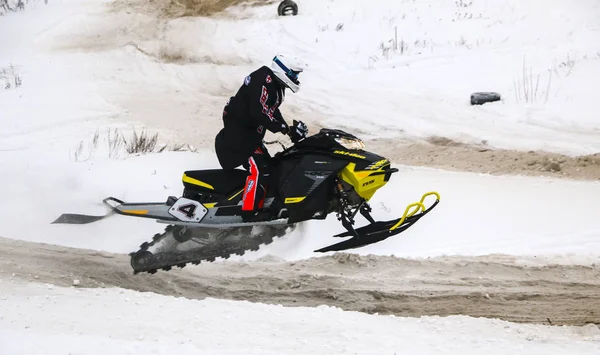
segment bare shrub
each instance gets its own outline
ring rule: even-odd
[[[25,6],[25,3],[21,0],[12,1],[6,0],[0,0],[0,15],[3,15],[9,12],[13,12],[20,11],[24,10]]]
[[[393,48],[393,40],[391,40],[387,42],[382,41],[379,46],[380,51],[381,49],[382,56],[386,58],[387,59],[389,59],[389,53]]]
[[[429,143],[438,146],[450,147],[463,146],[464,144],[453,140],[449,138],[441,136],[430,136],[425,140]]]
[[[176,152],[184,151],[188,151],[195,152],[197,151],[194,147],[186,143],[182,143],[184,144],[176,144],[172,146],[169,150]]]
[[[99,139],[99,131],[97,130],[94,135],[91,142],[86,145],[84,141],[80,141],[73,152],[71,154],[71,158],[75,161],[86,161],[90,159],[93,155],[97,148]]]
[[[9,12],[14,12],[21,11],[25,10],[25,5],[30,3],[30,1],[42,1],[40,0],[0,0],[0,16],[4,15]],[[45,5],[46,4],[48,3],[48,0],[43,0]]]
[[[10,65],[9,67],[0,69],[0,81],[2,81],[3,86],[5,90],[19,88],[22,84],[22,78],[16,69],[15,65]]]
[[[421,40],[417,39],[416,41],[415,39],[414,46],[417,47],[426,48],[429,44],[427,40]]]
[[[181,63],[190,62],[189,58],[182,49],[175,49],[169,46],[164,45],[160,47],[158,55],[158,59],[163,62],[172,63]]]
[[[125,149],[128,154],[142,153],[151,153],[155,151],[157,145],[158,139],[158,133],[151,136],[144,130],[139,135],[134,129],[131,139],[124,138]]]
[[[558,63],[555,62],[554,67],[554,71],[557,75],[561,76],[561,71],[563,76],[569,76],[572,72],[577,62],[576,58],[571,58],[570,54],[567,54],[567,57],[563,60]]]
[[[107,137],[106,142],[107,142],[108,152],[109,158],[113,159],[118,157],[124,144],[124,138],[117,129],[113,130],[109,128],[107,133]]]
[[[186,151],[195,152],[198,150],[186,143],[179,143],[171,146],[168,144],[159,144],[158,133],[151,135],[147,133],[145,129],[140,133],[135,130],[132,132],[130,137],[127,137],[117,129],[113,129],[109,128],[106,133],[106,141],[109,159],[117,159],[123,154],[136,154],[159,153],[166,151],[172,151],[179,152]],[[87,144],[81,140],[70,154],[71,159],[75,161],[86,161],[92,158],[98,147],[98,143],[100,139],[100,132],[96,131],[91,141]]]
[[[387,41],[382,41],[379,46],[382,54],[388,60],[390,56],[390,52],[395,53],[400,53],[401,56],[408,52],[409,46],[408,42],[407,42],[402,38],[398,39],[398,28],[399,27],[395,26],[394,31],[394,37]]]
[[[0,15],[4,15],[6,13],[10,11],[13,11],[8,2],[8,0],[0,0]]]
[[[453,21],[462,20],[481,19],[485,17],[482,13],[475,14],[473,11],[473,1],[468,1],[459,0],[455,1],[456,11],[454,14],[455,18],[451,20]],[[485,18],[490,19],[486,15]]]
[[[327,24],[323,25],[318,25],[317,27],[319,32],[323,32],[328,31],[329,27],[329,25]]]
[[[126,152],[130,154],[160,153],[166,151],[196,151],[193,147],[186,143],[180,143],[170,146],[167,144],[159,144],[158,133],[150,135],[144,129],[139,135],[135,129],[129,139],[122,136]]]
[[[542,82],[542,88],[540,88],[540,84],[541,74],[538,73],[534,78],[532,67],[527,66],[524,58],[523,63],[522,70],[518,77],[513,80],[513,84],[515,92],[515,98],[517,102],[523,101],[527,103],[535,103],[541,100],[547,103],[552,81],[552,71],[548,70],[548,78],[545,84]]]
[[[471,1],[467,2],[462,0],[457,0],[459,1],[455,1],[455,4],[457,8],[467,8],[472,6],[473,2]]]
[[[369,69],[373,68],[373,64],[377,62],[378,62],[379,58],[377,56],[373,55],[368,58],[368,62],[367,65]]]
[[[401,55],[408,51],[408,46],[407,42],[404,41],[404,39],[401,39],[399,45],[397,41],[395,43],[395,50],[400,52]]]
[[[463,47],[470,49],[471,47],[471,45],[470,45],[465,37],[461,35],[458,41],[455,42],[456,46]]]

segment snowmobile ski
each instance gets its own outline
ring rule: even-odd
[[[67,213],[60,216],[54,221],[50,224],[87,224],[99,221],[107,217],[109,215],[94,216],[96,215],[75,214]]]
[[[430,192],[423,195],[420,202],[413,203],[407,206],[402,217],[391,221],[385,221],[373,222],[366,226],[339,234],[333,237],[345,237],[352,236],[352,238],[346,240],[314,251],[319,252],[339,251],[357,248],[382,241],[390,237],[398,234],[406,230],[415,224],[420,219],[436,207],[440,200],[440,195],[436,192]],[[426,198],[432,195],[436,195],[436,201],[427,209],[423,203]]]
[[[156,202],[152,203],[126,203],[119,199],[112,197],[106,197],[102,202],[109,207],[110,211],[106,214],[101,216],[67,213],[63,214],[56,219],[52,224],[87,224],[99,221],[115,213],[123,215],[149,218],[160,219],[171,221],[177,221],[176,218],[168,214],[169,207],[167,203]]]

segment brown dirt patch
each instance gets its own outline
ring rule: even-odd
[[[132,275],[128,256],[0,238],[0,280],[15,279],[54,284],[60,286],[71,286],[75,279],[80,280],[80,287],[118,287],[140,291],[198,299],[209,297],[293,306],[309,306],[328,305],[354,311],[415,317],[430,315],[444,316],[461,314],[477,317],[496,318],[509,321],[561,325],[600,324],[600,266],[564,265],[527,266],[515,257],[498,255],[474,257],[444,257],[421,259],[409,259],[339,253],[334,255],[291,262],[268,259],[248,263],[230,262],[204,264],[153,274]]]
[[[448,170],[503,175],[547,176],[583,180],[600,180],[600,153],[573,157],[565,155],[540,151],[522,151],[497,149],[484,145],[476,146],[460,143],[444,137],[430,137],[424,142],[414,142],[398,141],[387,139],[377,139],[366,142],[367,149],[389,158],[396,163],[418,166],[432,167]]]
[[[261,4],[263,5],[272,3],[272,1],[230,0],[116,0],[112,5],[113,9],[118,10],[132,10],[144,13],[151,13],[158,14],[162,17],[170,18],[174,18],[194,16],[212,16],[220,13],[232,6],[246,4],[250,6]]]

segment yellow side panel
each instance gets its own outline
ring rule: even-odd
[[[355,171],[356,167],[356,163],[349,163],[340,173],[341,178],[349,184],[353,186],[358,195],[368,201],[370,200],[376,191],[387,183],[384,179],[386,175],[382,174],[373,176],[368,176],[372,173],[382,171],[382,168],[389,164],[382,165],[379,169],[366,171]]]
[[[303,201],[306,197],[289,197],[291,198],[286,198],[284,202],[286,204],[298,203]]]
[[[128,214],[143,215],[147,214],[150,211],[146,210],[122,210],[121,212]]]
[[[213,190],[214,190],[214,187],[209,184],[206,183],[196,179],[190,177],[185,174],[184,174],[181,181],[192,184],[206,188]]]

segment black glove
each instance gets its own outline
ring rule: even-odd
[[[288,135],[289,135],[293,143],[296,143],[301,140],[305,138],[308,133],[308,127],[302,121],[298,121],[294,120],[292,125],[289,129]]]

